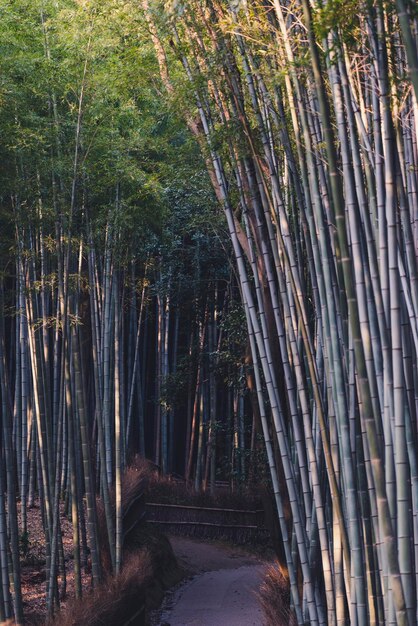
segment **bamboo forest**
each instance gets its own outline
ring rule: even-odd
[[[413,0],[0,0],[0,623],[86,626],[139,624],[229,626],[417,626],[418,615],[418,4]],[[187,585],[211,595],[205,572],[224,568],[200,566],[164,618],[164,594],[183,577],[167,579],[182,566],[179,542],[191,550],[224,550],[256,550],[256,537],[264,537],[260,551],[223,575],[254,569],[261,578],[250,589],[237,582],[237,611],[251,600],[255,617],[234,617],[224,609],[209,619],[194,613]],[[190,617],[179,617],[181,601]]]

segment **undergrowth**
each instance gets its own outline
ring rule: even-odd
[[[232,493],[227,489],[218,489],[213,495],[209,491],[203,492],[196,492],[193,487],[170,477],[160,476],[155,471],[151,478],[147,495],[147,501],[155,503],[197,506],[212,508],[246,509],[251,510],[262,509],[262,503],[260,495],[254,492],[254,489],[242,487],[239,491]]]
[[[267,569],[263,582],[258,593],[258,598],[264,614],[266,626],[297,626],[296,618],[290,607],[290,588],[288,576],[286,569],[277,562]]]

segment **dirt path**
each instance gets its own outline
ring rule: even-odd
[[[190,574],[189,578],[178,588],[168,596],[154,624],[161,626],[263,626],[263,617],[256,598],[256,592],[261,582],[266,563],[238,548],[171,536],[170,540],[179,562]]]

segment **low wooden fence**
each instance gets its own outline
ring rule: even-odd
[[[266,544],[269,540],[269,532],[265,527],[263,510],[244,510],[157,503],[147,503],[146,508],[148,521],[159,526],[164,532],[189,536],[214,539],[223,539],[240,544],[251,542]]]

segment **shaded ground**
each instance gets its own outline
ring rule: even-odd
[[[46,612],[46,558],[45,539],[39,502],[36,498],[35,505],[27,510],[27,535],[25,543],[21,547],[21,572],[23,607],[26,620],[28,626],[44,624]],[[65,585],[61,574],[58,578],[61,606],[65,608],[67,600],[71,599],[75,594],[73,550],[72,525],[70,521],[64,516],[64,503],[60,502],[60,514],[64,556],[66,573]],[[90,565],[88,561],[81,571],[83,591],[87,591],[91,585]],[[18,519],[20,528],[20,511],[18,506]]]
[[[170,537],[174,551],[180,563],[189,574],[188,579],[174,591],[168,595],[161,611],[153,616],[152,622],[153,626],[263,626],[263,616],[257,600],[256,594],[266,567],[267,563],[239,548],[178,537]]]

